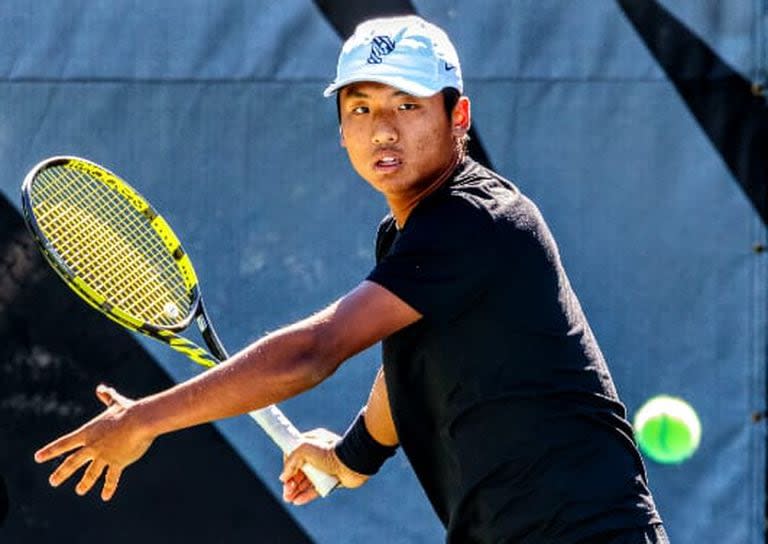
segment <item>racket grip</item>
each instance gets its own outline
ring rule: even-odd
[[[273,405],[259,410],[248,413],[262,428],[286,455],[291,453],[299,444],[301,440],[301,434],[280,409]],[[312,483],[318,494],[322,497],[326,497],[338,484],[338,480],[334,477],[309,464],[304,464],[302,470]]]

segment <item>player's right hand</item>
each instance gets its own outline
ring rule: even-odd
[[[361,486],[368,480],[369,476],[358,473],[350,469],[339,460],[334,451],[335,446],[341,437],[326,429],[320,428],[302,434],[303,441],[284,459],[284,469],[279,478],[283,483],[283,497],[285,501],[297,505],[304,505],[314,500],[319,496],[309,480],[301,470],[302,466],[307,463],[328,474],[337,478],[341,487],[354,488]]]

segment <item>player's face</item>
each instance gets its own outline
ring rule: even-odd
[[[442,93],[425,98],[414,97],[387,85],[371,82],[362,82],[343,87],[340,92],[341,138],[354,169],[377,190],[392,198],[411,198],[452,165],[457,153],[456,128],[445,112]]]

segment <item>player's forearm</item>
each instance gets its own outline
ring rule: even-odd
[[[368,431],[375,440],[383,445],[392,446],[399,443],[391,412],[386,385],[384,372],[382,367],[378,372],[371,390],[365,409],[365,424]]]
[[[366,281],[336,302],[317,314],[265,337],[222,364],[189,381],[158,394],[141,400],[134,411],[142,425],[146,425],[156,435],[205,422],[240,414],[278,402],[311,388],[334,372],[340,363],[392,333],[418,320],[421,315],[380,286]]]
[[[312,318],[262,338],[224,363],[190,380],[157,394],[140,400],[134,410],[136,416],[155,436],[194,425],[242,414],[286,399],[313,387],[330,375],[344,358],[344,354],[334,352],[323,337],[322,316],[318,314]]]
[[[391,413],[386,387],[383,367],[381,367],[374,382],[367,404],[346,432],[344,436],[334,447],[334,457],[338,467],[345,469],[353,474],[366,477],[376,474],[384,463],[395,454],[399,442]]]

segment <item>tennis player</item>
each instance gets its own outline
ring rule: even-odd
[[[464,150],[472,115],[455,49],[443,31],[415,16],[369,20],[343,45],[336,78],[324,93],[338,100],[341,141],[356,172],[384,196],[391,211],[379,225],[375,267],[357,287],[321,312],[264,337],[212,370],[160,393],[135,401],[101,385],[96,392],[108,409],[81,427],[47,445],[35,454],[40,463],[68,453],[49,480],[56,487],[87,465],[76,492],[86,494],[104,473],[103,500],[114,496],[123,469],[142,456],[157,435],[264,407],[305,391],[329,377],[344,360],[381,340],[384,359],[368,401],[342,439],[326,430],[308,434],[306,442],[287,458],[282,478],[287,501],[302,505],[317,496],[298,469],[305,459],[338,477],[345,487],[361,486],[401,445],[447,533],[447,543],[555,543],[632,544],[668,542],[648,486],[644,466],[606,364],[562,266],[555,241],[536,206],[508,181],[472,160]]]

